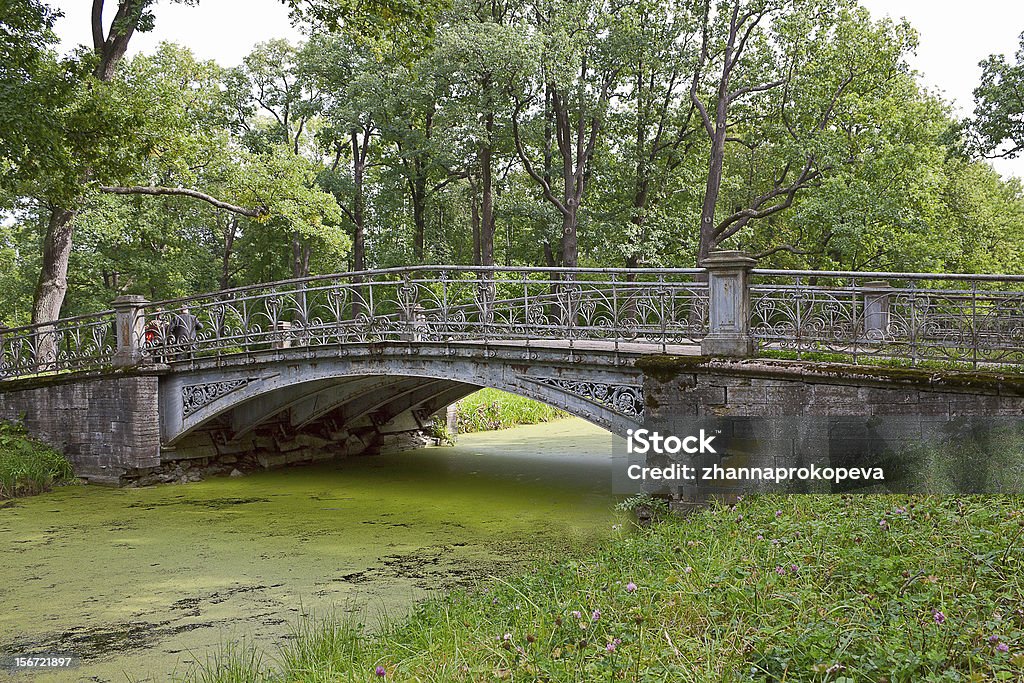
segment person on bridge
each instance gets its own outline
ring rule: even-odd
[[[184,307],[174,318],[170,330],[171,340],[179,352],[185,352],[189,358],[194,347],[201,324],[196,316],[191,313],[189,307]]]

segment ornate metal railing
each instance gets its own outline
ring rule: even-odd
[[[349,273],[264,284],[152,304],[130,296],[116,301],[114,310],[33,326],[0,330],[0,380],[42,373],[99,369],[147,360],[164,363],[298,347],[325,347],[374,342],[605,345],[644,344],[665,352],[675,345],[703,344],[711,354],[715,348],[750,349],[732,342],[753,336],[761,350],[792,351],[797,357],[826,353],[857,361],[867,358],[898,359],[915,365],[924,361],[949,361],[978,368],[1024,364],[1024,276],[964,275],[864,272],[750,270],[751,259],[740,258],[705,269],[488,268],[457,266],[425,266]],[[749,289],[749,320],[745,314],[748,298],[735,295]]]
[[[98,313],[64,319],[45,325],[33,325],[6,329],[0,328],[0,379],[4,379],[29,375],[104,368],[110,366],[116,349],[116,336],[114,312],[110,310]]]
[[[707,324],[707,284],[699,281],[700,269],[660,270],[442,267],[424,266],[352,273],[276,283],[151,304],[146,309],[145,344],[154,357],[162,359],[250,352],[285,347],[325,346],[392,341],[472,342],[599,341],[616,343],[635,342],[666,345],[692,343],[704,335]]]
[[[867,357],[896,359],[916,364],[926,361],[941,361],[978,367],[1024,364],[1024,276],[866,272],[753,270],[751,290],[751,332],[762,347],[794,351],[799,357],[809,353],[836,353],[852,357],[855,362]]]

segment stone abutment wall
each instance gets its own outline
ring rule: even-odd
[[[821,468],[882,468],[886,481],[791,481],[784,483],[744,480],[703,480],[662,483],[659,492],[672,494],[682,506],[699,505],[714,497],[728,500],[748,492],[919,492],[942,493],[1019,492],[1024,477],[1024,377],[942,372],[909,369],[835,365],[782,361],[652,357],[638,362],[645,372],[645,428],[682,437],[703,429],[716,436],[717,454],[647,456],[652,466],[681,462],[696,467],[798,468],[815,465]]]
[[[158,395],[158,376],[120,374],[99,378],[39,378],[13,382],[0,392],[0,421],[23,421],[30,433],[67,456],[79,476],[98,483],[118,484],[126,472],[158,466],[160,462]]]

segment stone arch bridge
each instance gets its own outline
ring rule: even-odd
[[[67,452],[81,477],[113,483],[177,460],[254,456],[265,465],[416,446],[437,411],[481,387],[494,387],[546,402],[621,435],[634,428],[666,426],[679,416],[912,416],[920,423],[969,415],[1024,415],[1024,387],[1015,370],[1024,364],[1024,277],[757,270],[753,259],[736,252],[717,252],[698,269],[578,269],[429,266],[341,274],[266,284],[154,304],[130,295],[117,299],[110,311],[0,332],[0,419],[23,419],[32,431]]]

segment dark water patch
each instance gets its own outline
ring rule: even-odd
[[[150,649],[163,639],[182,633],[202,628],[215,627],[214,623],[195,623],[181,624],[169,620],[157,622],[131,621],[91,628],[76,628],[59,633],[45,634],[36,639],[22,639],[0,644],[0,651],[11,652],[55,652],[71,654],[85,661],[96,660],[111,656],[122,656],[128,653]]]
[[[270,498],[259,497],[237,498],[184,499],[178,495],[175,500],[140,503],[129,503],[125,507],[151,510],[161,507],[188,506],[212,509],[228,509],[235,506],[270,502]]]

